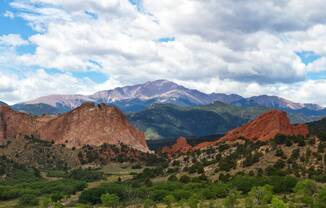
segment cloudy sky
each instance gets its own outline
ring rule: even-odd
[[[326,105],[326,3],[322,0],[172,0],[157,1],[151,0],[0,0],[0,100],[10,103],[14,103],[50,94],[91,93],[101,90],[158,79],[167,79],[206,92],[236,93],[245,96],[264,94],[281,96],[299,102],[310,102]]]

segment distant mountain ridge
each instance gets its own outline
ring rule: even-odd
[[[46,114],[53,114],[66,112],[75,108],[86,102],[103,103],[116,105],[122,110],[126,112],[133,112],[143,110],[155,103],[167,103],[185,106],[207,105],[215,101],[220,101],[226,103],[234,102],[244,98],[240,96],[233,94],[230,95],[219,93],[206,94],[194,89],[190,89],[172,82],[165,80],[157,80],[155,81],[150,81],[143,84],[115,88],[115,89],[97,92],[91,95],[51,95],[42,97],[14,105],[13,108],[20,111],[30,112],[37,115]],[[39,112],[37,112],[37,107],[32,105],[36,105],[38,104],[44,104],[39,108]]]
[[[42,97],[32,100],[17,104],[12,106],[15,110],[23,111],[37,115],[48,114],[58,114],[67,112],[77,107],[86,102],[103,103],[115,105],[120,108],[123,112],[138,112],[146,109],[154,104],[160,103],[169,104],[173,104],[183,106],[196,106],[207,105],[217,101],[242,107],[253,107],[260,106],[284,110],[288,112],[290,111],[294,113],[302,113],[309,116],[322,116],[326,115],[326,109],[316,104],[305,104],[293,102],[289,100],[275,96],[264,95],[245,98],[235,94],[231,94],[215,93],[207,94],[194,89],[190,89],[167,80],[158,80],[154,81],[150,81],[143,84],[139,84],[130,86],[120,87],[114,89],[97,92],[91,95],[51,95]]]

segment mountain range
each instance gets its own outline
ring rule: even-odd
[[[46,114],[56,114],[70,111],[85,102],[103,103],[117,105],[123,112],[137,112],[146,109],[152,105],[158,103],[166,103],[184,106],[192,106],[207,105],[217,101],[242,107],[262,106],[266,107],[292,111],[299,111],[308,114],[319,115],[323,115],[326,113],[324,108],[315,104],[306,104],[296,103],[286,99],[275,96],[264,95],[247,98],[234,94],[229,95],[221,93],[213,93],[207,94],[194,89],[190,89],[172,82],[165,80],[157,80],[155,81],[150,81],[143,84],[115,88],[115,89],[97,92],[91,95],[51,95],[19,103],[12,106],[15,110],[23,111],[37,115]]]
[[[35,115],[41,115],[45,114],[52,115],[60,114],[71,111],[86,102],[103,103],[116,106],[124,112],[132,124],[145,133],[147,139],[172,139],[180,136],[193,137],[202,137],[210,135],[223,134],[229,130],[238,127],[259,115],[272,109],[277,109],[288,112],[291,123],[304,123],[318,120],[326,115],[326,109],[316,104],[307,104],[297,103],[280,97],[264,95],[245,98],[235,94],[230,95],[219,93],[206,94],[197,90],[191,89],[166,80],[157,80],[141,84],[117,88],[110,90],[97,92],[91,95],[51,95],[20,103],[11,106],[14,110],[25,112]]]

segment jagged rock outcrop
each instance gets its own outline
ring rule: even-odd
[[[53,119],[55,117],[49,116],[41,116],[39,117],[33,116],[23,113],[12,110],[9,106],[1,105],[0,106],[0,142],[4,141],[7,138],[12,138],[18,136],[22,136],[27,135],[36,134],[38,129],[46,123]]]
[[[173,155],[177,153],[184,153],[188,152],[192,150],[192,146],[188,144],[188,143],[185,137],[179,137],[174,145],[170,147],[163,147],[162,152],[167,154],[169,155]]]
[[[268,141],[273,139],[279,134],[288,136],[301,135],[306,137],[309,133],[307,126],[303,124],[296,125],[292,125],[290,122],[286,112],[276,110],[272,110],[272,111],[262,114],[252,121],[240,127],[230,131],[225,136],[220,139],[220,141],[230,141],[235,140],[241,138],[247,139],[253,141]]]
[[[99,146],[105,143],[116,145],[121,143],[129,146],[132,148],[145,152],[149,151],[146,143],[144,134],[131,125],[121,111],[114,107],[111,107],[104,104],[99,105],[95,105],[91,103],[86,103],[72,111],[58,116],[33,116],[23,113],[17,112],[5,106],[0,106],[0,142],[7,138],[25,135],[29,135],[33,134],[45,140],[52,141],[56,144],[64,144],[68,147],[81,147],[85,144]]]
[[[255,119],[244,125],[238,128],[229,131],[226,135],[214,142],[207,142],[196,145],[193,149],[196,150],[208,147],[209,146],[214,145],[221,142],[232,141],[239,139],[244,139],[249,140],[254,142],[259,141],[269,141],[275,138],[278,134],[289,136],[296,136],[300,135],[306,137],[309,133],[308,127],[305,124],[293,125],[290,122],[286,112],[281,111],[277,110],[273,110],[259,116]]]

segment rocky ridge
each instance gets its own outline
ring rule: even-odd
[[[72,111],[58,116],[33,116],[23,113],[14,111],[9,106],[0,106],[0,141],[4,141],[6,138],[19,137],[26,135],[36,135],[40,138],[48,141],[52,141],[56,144],[63,144],[70,148],[74,147],[79,148],[85,145],[90,145],[99,146],[103,144],[110,144],[114,145],[123,144],[130,146],[132,148],[145,152],[149,151],[146,143],[144,134],[132,126],[120,110],[114,107],[111,107],[104,104],[97,105],[90,103],[84,103],[84,104]]]

